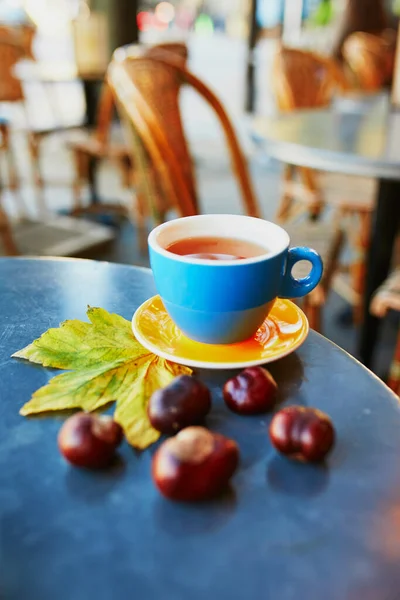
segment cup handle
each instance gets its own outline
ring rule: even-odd
[[[296,247],[289,249],[285,270],[280,290],[279,296],[283,298],[297,298],[302,297],[310,292],[317,286],[321,279],[323,271],[323,264],[320,255],[313,249],[306,247]],[[306,260],[310,262],[312,266],[310,273],[306,277],[299,279],[294,278],[291,273],[294,265],[301,260]]]

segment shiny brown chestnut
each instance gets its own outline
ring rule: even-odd
[[[328,415],[319,410],[312,408],[297,406],[291,406],[281,410],[275,414],[270,424],[269,431],[271,441],[275,448],[282,453],[290,457],[300,459],[311,462],[315,462],[323,460],[333,446],[335,439],[335,433],[333,425]]]
[[[111,416],[100,415],[83,412],[80,412],[67,419],[61,428],[58,437],[58,444],[60,451],[66,460],[76,466],[91,468],[102,468],[108,466],[114,457],[116,449],[123,439],[123,431],[120,425],[114,421]]]
[[[205,384],[191,376],[186,375],[182,375],[177,377],[166,387],[156,390],[152,395],[149,401],[148,408],[148,417],[153,427],[159,431],[166,434],[172,434],[188,426],[202,423],[205,417],[211,409],[211,395],[209,390]]]
[[[202,427],[185,428],[174,437],[167,440],[160,446],[153,458],[152,465],[152,474],[154,482],[161,493],[169,499],[183,501],[197,501],[209,499],[219,494],[227,485],[238,465],[239,459],[239,452],[237,444],[232,440],[220,434],[214,433]]]
[[[263,413],[268,411],[274,406],[277,396],[277,385],[271,374],[266,369],[256,366],[247,368],[226,382],[223,388],[223,395],[226,405],[234,412],[244,415],[249,415]]]

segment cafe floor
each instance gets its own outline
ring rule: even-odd
[[[210,56],[210,45],[203,41],[196,40],[191,49],[192,69],[205,79],[219,94],[233,117],[250,164],[252,176],[263,215],[267,219],[273,219],[278,199],[281,170],[279,163],[260,156],[250,142],[246,129],[248,125],[243,115],[243,93],[233,94],[231,90],[242,90],[242,75],[235,65],[243,63],[244,46],[227,44],[226,40],[221,39],[216,42],[219,46]],[[233,178],[221,133],[209,111],[189,92],[183,96],[183,112],[196,166],[201,207],[203,212],[241,213],[242,208],[239,194]],[[42,166],[46,182],[45,196],[48,213],[58,214],[69,209],[72,204],[71,182],[73,174],[73,167],[65,142],[70,133],[52,135],[43,142]],[[140,253],[135,229],[129,222],[123,221],[116,225],[103,220],[103,224],[110,225],[115,235],[113,241],[89,251],[81,252],[79,256],[122,263],[148,266],[148,257]],[[357,329],[343,321],[342,316],[346,304],[336,293],[332,292],[325,307],[323,321],[323,334],[352,354],[356,353]],[[17,125],[13,140],[21,182],[21,196],[27,213],[33,217],[37,216],[37,205],[34,188],[31,183],[30,165],[21,118],[17,111],[15,118]],[[396,315],[389,315],[384,324],[376,362],[376,373],[382,376],[386,373],[392,357],[397,331],[398,320]],[[122,189],[117,172],[105,163],[99,168],[98,187],[102,197],[109,202],[129,201],[129,193]],[[258,112],[270,112],[273,108],[264,75],[270,67],[272,53],[266,44],[264,53],[260,53],[260,67],[258,71]],[[17,201],[14,195],[6,191],[4,201],[5,207],[11,215],[16,214]],[[71,104],[79,111],[79,92],[71,86]]]

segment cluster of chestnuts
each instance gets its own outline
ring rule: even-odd
[[[183,375],[178,377],[167,387],[157,390],[148,401],[148,416],[153,427],[164,434],[175,434],[160,445],[152,459],[152,477],[162,495],[175,500],[191,501],[208,499],[220,493],[226,486],[237,468],[239,461],[239,449],[236,442],[222,435],[210,431],[202,425],[211,408],[211,395],[208,387],[194,377]],[[322,460],[333,446],[335,435],[332,423],[327,415],[316,409],[292,405],[277,412],[270,423],[269,433],[272,444],[281,453],[292,458],[313,462]],[[123,436],[122,428],[110,417],[82,412],[75,415],[66,421],[60,431],[58,439],[60,451],[68,461],[77,466],[93,468],[107,467],[112,461]],[[241,415],[252,415],[264,413],[272,409],[277,401],[277,385],[271,374],[260,366],[246,369],[226,382],[223,388],[223,397],[229,409]]]

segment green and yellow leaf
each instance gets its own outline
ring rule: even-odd
[[[190,374],[191,370],[185,367],[175,365],[171,368],[172,363],[159,358],[152,355],[152,357],[141,365],[139,371],[140,371],[134,384],[128,389],[126,394],[121,394],[118,400],[114,416],[115,420],[121,425],[124,430],[127,439],[130,444],[138,448],[143,449],[158,440],[161,434],[150,426],[147,415],[147,407],[148,401],[154,391],[167,385],[179,374]]]
[[[88,411],[93,411],[99,408],[117,400],[120,394],[124,392],[136,379],[141,359],[130,361],[124,361],[118,360],[80,370],[67,372],[55,377],[46,385],[35,392],[29,402],[22,407],[20,414],[27,415],[47,411],[64,410],[78,408]]]
[[[51,328],[31,344],[20,351],[13,354],[14,358],[23,358],[46,367],[65,369],[78,369],[118,359],[129,359],[138,358],[150,353],[138,343],[133,335],[130,322],[118,315],[109,313],[103,309],[89,307],[87,313],[91,323],[74,320],[68,320],[62,323],[59,328]]]
[[[130,322],[118,315],[109,313],[103,309],[88,307],[89,323],[76,320],[65,321],[59,328],[50,329],[27,347],[13,355],[44,366],[69,370],[51,379],[49,383],[35,392],[30,401],[23,406],[20,413],[25,416],[43,412],[76,409],[93,411],[105,406],[111,402],[116,402],[115,418],[123,428],[128,442],[141,450],[157,440],[160,434],[152,428],[147,416],[147,402],[154,391],[169,384],[178,374],[190,374],[192,370],[157,357],[149,352],[139,344],[133,335]]]

